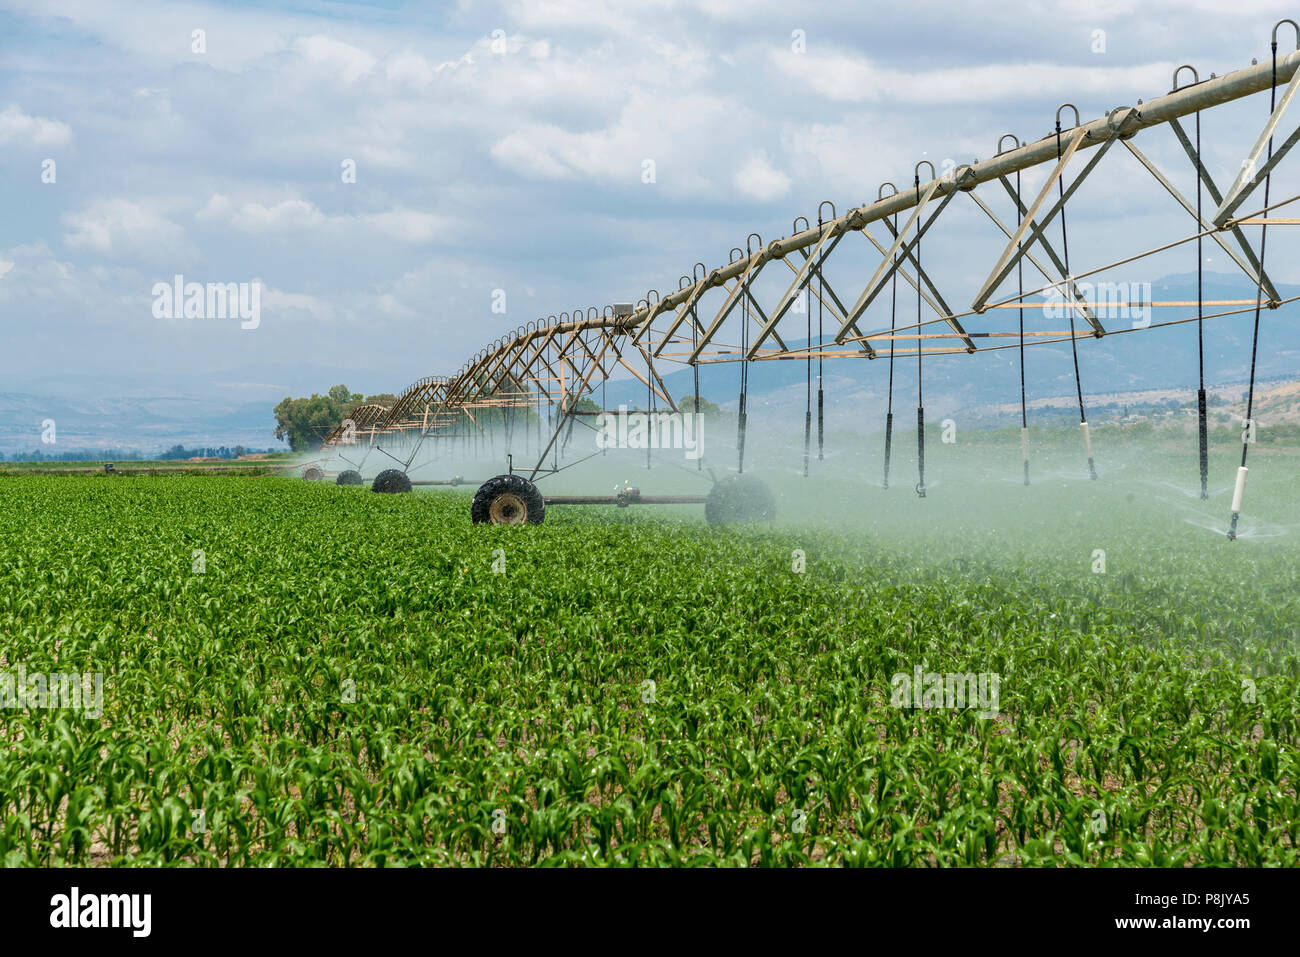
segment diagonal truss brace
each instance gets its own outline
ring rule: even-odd
[[[746,357],[752,359],[770,334],[774,332],[776,325],[785,315],[814,274],[822,275],[817,263],[818,256],[827,256],[843,238],[844,233],[828,230],[817,243],[810,254],[805,252],[805,260],[802,266],[796,267],[791,263],[787,263],[795,273],[793,281],[778,301],[776,308],[757,333]]]
[[[847,231],[832,231],[822,238],[811,253],[805,249],[797,250],[804,259],[803,267],[797,267],[786,258],[782,259],[796,276],[793,286],[786,291],[790,302],[781,310],[784,315],[797,299],[798,293],[809,286],[814,276],[819,280],[819,287],[814,293],[833,318],[849,326],[859,338],[855,340],[862,351],[871,359],[876,358],[876,351],[864,337],[856,322],[847,320],[848,309],[827,279],[823,267],[825,260],[836,247]],[[780,344],[780,337],[775,331],[775,324],[782,316],[778,315],[764,326],[755,342],[751,346],[746,358],[754,358],[770,331]],[[833,239],[827,247],[817,255],[822,246],[832,234]],[[832,302],[825,301],[828,294]]]
[[[909,231],[916,225],[922,212],[941,184],[936,178],[928,187],[917,203],[907,221],[897,235],[894,242],[869,281],[835,336],[836,343],[843,342],[850,327],[861,315],[883,288],[886,281],[899,267],[900,261],[896,255]],[[908,246],[908,251],[918,243],[926,231],[956,194],[955,189],[945,196],[936,210],[918,230],[916,235]]]
[[[1262,167],[1258,166],[1260,157],[1268,146],[1283,115],[1300,88],[1300,70],[1291,79],[1251,150],[1243,161],[1237,176],[1224,199],[1210,219],[1214,225],[1222,229],[1237,209],[1294,145],[1300,138],[1300,127],[1293,133]]]
[[[1036,231],[1038,244],[1046,254],[1054,267],[1064,294],[1073,300],[1073,306],[1092,327],[1096,333],[1103,335],[1106,331],[1078,289],[1072,278],[1067,273],[1065,263],[1055,249],[1045,230]],[[1024,216],[1027,210],[1017,195],[1008,178],[1004,176],[999,178],[1007,194],[1016,204],[1020,215]],[[1036,263],[1034,263],[1044,277],[1052,281],[1057,281]],[[1031,220],[1031,228],[1035,228],[1039,225]],[[1033,260],[1026,250],[1025,257]],[[1010,237],[1010,233],[1002,229]]]
[[[1234,224],[1230,228],[1240,246],[1245,259],[1230,247],[1226,240],[1207,219],[1201,218],[1198,224],[1198,228],[1206,232],[1255,284],[1261,285],[1271,300],[1280,298],[1268,275],[1260,269],[1260,264],[1240,227]],[[1147,157],[1129,141],[1125,141],[1124,145],[1186,211],[1195,219],[1197,215],[1195,205],[1185,198]],[[1171,119],[1170,123],[1192,162],[1200,169],[1202,181],[1215,204],[1221,202],[1221,195],[1204,164],[1197,162],[1195,150],[1176,120]]]
[[[916,270],[918,279],[923,282],[938,304],[936,312],[962,340],[969,353],[976,352],[976,347],[964,328],[935,285],[911,251],[911,247],[906,247],[901,254]],[[895,232],[895,227],[887,220],[883,220],[885,226],[897,240],[899,234]],[[894,268],[901,268],[901,262]],[[865,227],[861,231],[866,236]],[[949,195],[956,196],[956,191]]]
[[[664,349],[672,339],[677,330],[688,315],[700,335],[704,335],[704,329],[700,324],[694,310],[699,300],[711,286],[709,277],[695,283],[690,294],[678,310],[675,318],[652,353],[655,357],[659,357]]]
[[[752,259],[747,269],[738,279],[735,285],[729,289],[727,299],[691,353],[688,362],[692,363],[696,362],[701,352],[715,336],[723,323],[728,317],[742,296],[749,292],[749,285],[765,266],[767,261],[764,257],[757,257]]]
[[[905,268],[900,267],[897,272],[922,298],[924,302],[940,316],[951,315],[946,305],[942,300],[936,301]],[[864,228],[860,231],[883,255],[887,251],[885,246]]]
[[[1056,284],[1065,297],[1073,301],[1069,304],[1092,326],[1095,333],[1104,334],[1105,330],[1071,278],[1067,276],[1064,264],[1044,232],[1038,232],[1037,244],[1043,249],[1055,268],[1055,274],[1051,273],[1026,249],[1024,255],[1050,283]],[[972,191],[969,195],[1009,240],[1014,234],[988,206]],[[1017,208],[1019,216],[1026,218],[1026,208],[1008,179],[1004,176],[999,178],[1005,190]],[[1038,223],[1031,221],[1031,228]]]
[[[987,303],[993,292],[1009,274],[1019,260],[1044,232],[1047,227],[1113,143],[1113,137],[1107,140],[1048,212],[1041,222],[1036,221],[1039,212],[1064,172],[1066,167],[1086,135],[1086,129],[1080,127],[1069,140],[1052,170],[996,264],[973,301],[972,308],[980,314],[987,309]],[[1030,232],[1028,240],[1024,238]]]

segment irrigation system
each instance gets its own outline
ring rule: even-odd
[[[468,484],[462,477],[414,483],[407,473],[435,457],[439,446],[483,443],[490,427],[504,431],[507,471],[482,483],[471,509],[474,522],[540,523],[547,506],[602,503],[619,505],[700,502],[711,521],[763,519],[774,512],[771,493],[744,473],[749,364],[801,360],[807,371],[804,470],[807,474],[816,417],[817,455],[824,449],[825,399],[820,367],[825,360],[880,360],[889,366],[889,403],[884,432],[884,485],[889,486],[893,438],[894,368],[898,362],[916,363],[917,495],[926,496],[923,372],[926,358],[1014,349],[1020,360],[1023,484],[1031,484],[1024,355],[1027,347],[1070,342],[1082,449],[1092,479],[1098,478],[1077,355],[1081,341],[1195,322],[1199,359],[1198,407],[1201,495],[1207,497],[1208,450],[1203,327],[1208,320],[1253,316],[1246,420],[1230,510],[1229,539],[1235,539],[1248,475],[1261,311],[1286,305],[1265,267],[1269,227],[1300,224],[1276,213],[1300,197],[1272,198],[1273,172],[1300,139],[1300,126],[1278,143],[1278,128],[1300,85],[1300,25],[1283,19],[1272,30],[1271,57],[1225,75],[1202,78],[1190,64],[1177,67],[1168,93],[1083,123],[1073,103],[1058,108],[1052,132],[1032,143],[1004,134],[993,158],[938,170],[926,159],[915,165],[910,183],[881,185],[876,199],[840,213],[823,201],[814,219],[798,217],[789,236],[765,242],[752,232],[723,266],[698,264],[666,295],[651,288],[639,302],[578,309],[530,322],[481,349],[452,376],[423,378],[407,387],[390,407],[363,405],[325,438],[321,459],[303,471],[317,480],[337,461],[339,484],[362,484],[366,465],[383,465],[371,482],[377,492],[405,492],[417,484]],[[630,486],[610,496],[543,496],[536,483],[592,456],[560,461],[576,423],[591,428],[587,417],[606,414],[605,385],[613,378],[637,380],[644,389],[648,416],[699,411],[699,367],[714,362],[740,365],[735,473],[704,496],[645,496]],[[1085,183],[1102,181],[1120,161],[1138,164],[1147,187],[1184,211],[1193,226],[1149,248],[1125,251],[1122,230],[1107,245],[1115,259],[1081,267],[1077,250],[1072,261],[1067,213]],[[1197,299],[1141,302],[1141,306],[1162,311],[1160,321],[1107,327],[1107,312],[1130,303],[1086,297],[1078,281],[1181,247],[1197,257]],[[1267,117],[1232,182],[1218,184],[1203,163],[1202,114],[1268,90]],[[958,296],[922,255],[962,203],[978,209],[991,240],[985,276]],[[1256,287],[1253,299],[1205,299],[1202,249],[1213,243]],[[1195,178],[1195,194],[1187,197],[1136,140],[1173,136],[1178,167]],[[663,369],[671,364],[695,369],[694,409],[679,409],[664,383]],[[1044,295],[1062,303],[1060,328],[1026,328],[1026,314],[1043,316]],[[1021,173],[1046,167],[1046,179],[1022,193]],[[1278,35],[1295,31],[1295,50],[1278,54]],[[1018,327],[1006,329],[1004,309],[1018,312]],[[522,437],[528,459],[510,450]],[[818,365],[815,407],[812,367]]]

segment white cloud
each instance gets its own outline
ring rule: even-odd
[[[359,162],[367,167],[371,166],[386,169],[411,169],[415,164],[416,158],[410,151],[394,147],[381,146],[373,143],[364,143],[356,150],[356,155]]]
[[[376,57],[367,51],[320,34],[295,40],[292,45],[293,51],[308,62],[323,67],[327,72],[340,76],[346,84],[351,85],[371,72],[377,61]]]
[[[450,228],[449,222],[443,218],[436,215],[399,207],[382,213],[367,215],[361,218],[379,232],[401,241],[414,243],[431,241],[443,234]]]
[[[1,250],[3,256],[0,266],[0,303],[5,303],[6,315],[38,315],[46,323],[65,323],[63,335],[69,330],[83,330],[87,322],[113,322],[120,315],[118,308],[133,296],[147,308],[147,284],[134,270],[119,268],[106,272],[57,259],[43,240]]]
[[[900,181],[900,175],[915,161],[905,144],[880,136],[879,131],[885,121],[878,113],[846,113],[838,123],[808,123],[790,127],[782,134],[782,145],[791,168],[800,180],[819,183],[827,196],[843,197],[843,201],[836,200],[841,207],[875,199],[879,193],[878,182],[890,177],[906,187],[907,181]]]
[[[1080,66],[1046,62],[1024,63],[997,63],[978,66],[912,71],[901,71],[880,66],[867,57],[830,50],[814,56],[782,50],[771,53],[771,61],[777,68],[818,94],[837,102],[938,106],[965,103],[986,105],[1058,94],[1077,98],[1105,95],[1133,98],[1134,91],[1158,90],[1167,84],[1174,64],[1160,62],[1126,67]]]
[[[259,279],[254,281],[261,283],[261,305],[263,309],[273,312],[280,310],[308,312],[314,319],[328,321],[334,318],[334,309],[330,303],[318,297],[301,293],[292,293],[271,287]]]
[[[64,146],[71,142],[73,135],[68,125],[59,121],[28,115],[17,104],[11,104],[0,112],[0,143],[16,143],[21,145],[42,146]]]
[[[733,182],[739,190],[747,195],[764,202],[780,198],[789,192],[791,181],[789,176],[773,167],[765,154],[753,156],[736,174]]]
[[[98,0],[7,0],[6,6],[17,13],[47,19],[41,30],[72,26],[78,34],[90,37],[117,53],[126,52],[130,61],[147,63],[178,62],[203,65],[223,71],[237,71],[284,46],[286,36],[303,32],[304,19],[254,10],[238,10],[175,0],[138,0],[128,5],[103,3]],[[205,29],[207,53],[197,54],[192,51],[192,30]]]
[[[390,83],[406,85],[416,89],[422,89],[428,86],[436,76],[436,69],[423,57],[411,51],[406,51],[389,59],[384,70]]]
[[[120,198],[95,202],[83,210],[64,214],[63,221],[70,231],[63,236],[68,246],[107,255],[161,253],[174,249],[182,240],[184,235],[181,228],[153,209],[129,200]]]
[[[408,49],[387,58],[384,67],[384,73],[389,83],[395,86],[404,86],[419,91],[426,89],[443,71],[455,71],[463,67],[472,67],[476,63],[473,50],[468,51],[456,59],[433,63],[420,54]],[[486,46],[481,50],[486,53]]]
[[[238,229],[249,232],[269,232],[285,230],[301,230],[316,227],[327,219],[315,205],[305,200],[297,199],[284,200],[268,205],[253,201],[245,202],[237,206],[224,194],[214,194],[194,216],[198,221],[224,223]]]
[[[253,232],[280,230],[298,230],[310,228],[321,223],[325,217],[313,204],[304,200],[293,199],[281,202],[268,207],[258,203],[246,203],[230,217],[230,223],[237,228]]]
[[[194,216],[198,221],[225,224],[242,231],[253,233],[286,232],[329,229],[346,236],[355,232],[358,227],[408,243],[428,242],[446,234],[452,227],[451,221],[445,217],[400,206],[379,212],[354,215],[327,215],[311,202],[298,198],[279,201],[269,205],[254,201],[247,201],[238,205],[224,194],[214,194]]]
[[[491,155],[503,166],[533,179],[584,179],[633,188],[657,188],[672,193],[696,193],[718,189],[718,184],[732,180],[731,159],[716,149],[717,142],[744,136],[746,129],[758,124],[758,118],[739,104],[716,96],[665,97],[634,89],[626,105],[608,127],[592,131],[571,131],[552,124],[529,125],[504,135],[491,148]],[[643,162],[654,161],[656,180],[652,187],[642,182]]]
[[[671,11],[671,0],[622,0],[615,4],[600,0],[512,0],[506,5],[510,21],[526,27],[547,30],[570,29],[606,34],[611,33],[627,34],[633,32],[647,15],[663,15]]]
[[[403,303],[392,293],[382,293],[375,301],[378,308],[383,314],[400,319],[407,319],[415,316],[415,312]]]

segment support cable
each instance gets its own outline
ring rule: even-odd
[[[1025,486],[1030,486],[1030,468],[1029,463],[1027,417],[1024,323],[1023,258],[1017,263],[1018,291],[1020,297],[1019,320],[1019,338],[1020,390],[1022,421],[1020,440],[1023,469],[1023,482]],[[1021,173],[1016,171],[1016,202],[1018,214],[1018,226],[1023,222],[1024,209],[1021,200]]]
[[[556,401],[552,398],[548,404],[548,430],[552,435],[551,444],[553,452],[553,470],[558,471],[559,443],[555,441],[555,437],[558,433],[558,426],[555,421],[556,415]],[[548,348],[549,356],[554,364],[559,365],[558,346],[553,342]],[[558,393],[560,384],[557,379],[555,386]]]
[[[810,454],[812,413],[811,408],[811,325],[812,321],[811,310],[811,282],[805,286],[805,308],[806,314],[808,352],[806,358],[806,395],[805,418],[805,436],[803,462],[803,474],[806,479],[809,474],[809,462]]]
[[[698,442],[698,436],[702,435],[702,423],[700,417],[699,375],[698,362],[692,362],[695,420],[694,425]],[[692,328],[692,340],[693,354],[698,345],[699,325],[693,304],[691,308]],[[703,471],[702,455],[696,457],[697,465],[697,471]]]
[[[817,266],[818,288],[818,330],[819,338],[818,361],[817,425],[818,441],[818,461],[824,461],[824,394],[823,361],[824,342],[823,317],[824,281],[821,272],[825,253],[819,249]],[[818,230],[819,248],[823,224],[820,206],[819,209]]]
[[[748,371],[749,361],[747,357],[748,345],[749,305],[746,298],[742,303],[742,313],[741,348],[742,356],[746,357],[741,359],[739,404],[737,426],[738,473],[743,474],[746,432],[748,377]]]
[[[921,320],[922,305],[921,282],[917,282],[917,316],[918,330],[917,347],[918,393],[917,421],[918,431],[918,482],[914,489],[920,498],[926,498],[925,471],[924,411],[923,402],[922,361],[923,355],[922,342],[919,331]],[[920,231],[915,242],[915,258],[918,277],[922,277]],[[919,163],[914,182],[918,208],[920,204]]]
[[[1261,225],[1261,240],[1256,300],[1251,355],[1251,364],[1245,421],[1243,425],[1241,463],[1237,471],[1231,507],[1230,527],[1227,536],[1229,541],[1236,540],[1239,517],[1241,512],[1248,469],[1246,464],[1250,442],[1254,437],[1253,407],[1257,366],[1257,353],[1263,291],[1262,287],[1264,271],[1267,230],[1267,222]],[[1277,59],[1277,28],[1283,22],[1295,22],[1283,20],[1274,26],[1271,43],[1272,61],[1272,84],[1270,88],[1270,118],[1276,108]],[[1268,207],[1271,182],[1271,170],[1265,179],[1264,206]],[[1270,134],[1268,145],[1268,162],[1273,158],[1273,139]],[[1300,26],[1296,26],[1297,36],[1300,41]]]
[[[1203,330],[1204,312],[1203,273],[1203,235],[1197,234],[1197,284],[1198,304],[1197,327],[1198,355],[1198,427],[1200,494],[1202,500],[1208,500],[1208,441],[1207,396],[1205,387]],[[1195,113],[1195,143],[1197,184],[1196,211],[1198,226],[1202,221],[1202,178],[1201,135],[1200,110]]]
[[[896,323],[897,299],[897,269],[891,278],[891,328],[886,422],[883,487],[888,488],[892,445],[893,413],[892,409],[895,357],[895,340],[893,335]],[[897,214],[893,219],[893,232],[897,235]],[[897,261],[897,254],[893,258],[895,264]]]
[[[655,411],[655,402],[652,382],[653,370],[647,360],[647,407],[648,411],[647,422],[649,435],[646,440],[646,466],[647,470],[651,469],[652,442],[651,438],[655,433],[656,428]]]
[[[1072,354],[1076,383],[1082,435],[1089,468],[1090,478],[1094,480],[1098,478],[1092,452],[1089,426],[1087,422],[1083,399],[1078,359],[1077,340],[1075,333],[1075,307],[1071,303],[1069,315]],[[1062,255],[1065,272],[1062,301],[1068,296],[1072,296],[1072,280],[1069,267],[1068,237],[1066,225],[1066,210],[1063,203],[1060,209],[1062,233]],[[1057,157],[1059,162],[1062,154],[1061,139],[1060,109],[1058,109],[1055,123]],[[1064,169],[1058,179],[1059,196],[1064,200]],[[1076,127],[1078,122],[1076,109]]]

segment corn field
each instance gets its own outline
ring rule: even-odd
[[[695,510],[570,509],[535,527],[470,526],[462,492],[374,495],[368,489],[243,477],[0,477],[0,672],[103,674],[102,709],[7,707],[0,713],[0,858],[6,866],[121,865],[267,866],[764,865],[854,866],[1289,865],[1300,863],[1296,779],[1300,738],[1300,596],[1293,577],[1298,547],[1286,539],[1229,550],[1188,525],[1105,518],[1106,574],[1089,570],[1097,529],[1064,522],[1051,536],[1007,538],[979,520],[901,541],[881,514],[877,531],[784,526],[711,531]],[[997,714],[966,708],[908,708],[891,701],[891,679],[916,670],[1000,675]]]

